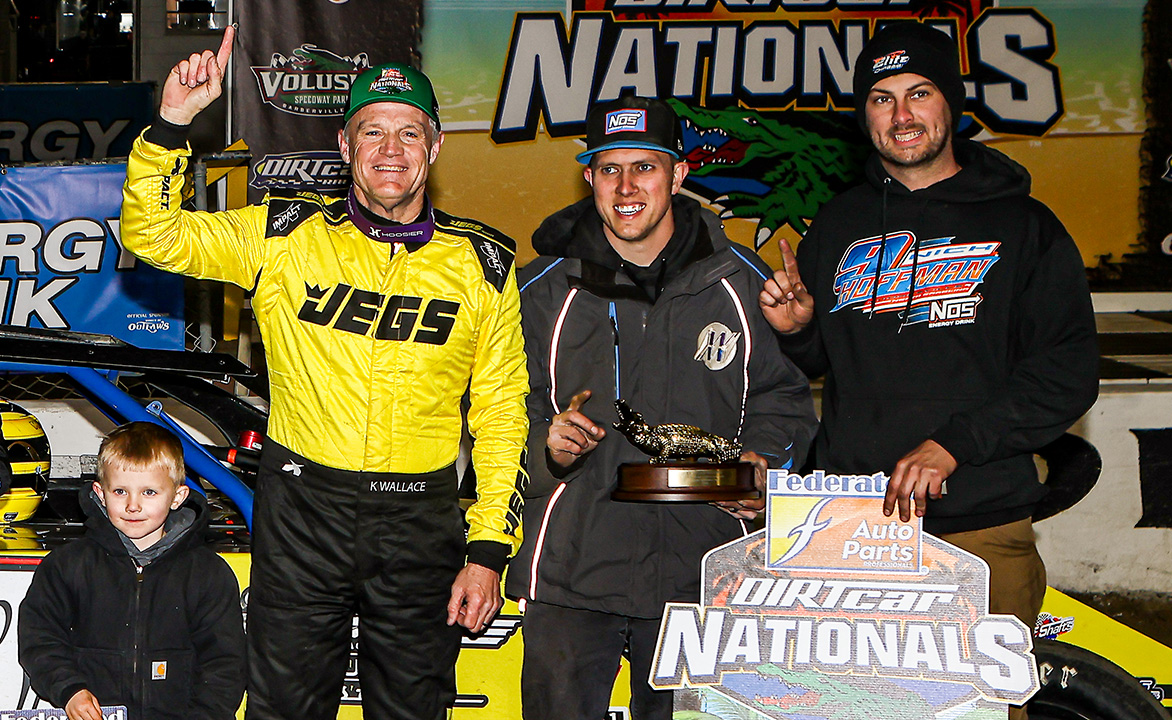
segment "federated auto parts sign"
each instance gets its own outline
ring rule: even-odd
[[[703,562],[701,605],[669,604],[665,612],[650,684],[658,688],[705,687],[769,718],[922,718],[951,717],[1004,719],[1006,703],[1024,703],[1039,687],[1030,631],[1017,617],[988,614],[988,568],[981,559],[922,532],[920,519],[905,524],[882,515],[881,505],[887,482],[886,475],[833,475],[818,471],[806,476],[770,471],[768,528],[710,552]]]

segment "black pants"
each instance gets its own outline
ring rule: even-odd
[[[255,501],[248,617],[249,682],[246,715],[249,720],[335,720],[350,655],[353,615],[359,615],[357,660],[365,718],[426,720],[442,719],[455,696],[454,666],[459,649],[460,629],[446,626],[446,608],[454,579],[464,563],[465,544],[453,469],[413,476],[348,472],[319,466],[270,441],[265,447]]]
[[[629,649],[631,697],[631,712],[634,720],[671,720],[673,692],[652,690],[648,683],[661,620],[629,617],[531,602],[526,605],[523,622],[524,660],[521,685],[524,720],[602,720],[606,717],[613,686],[624,647]]]

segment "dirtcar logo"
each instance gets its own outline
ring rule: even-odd
[[[370,65],[366,52],[353,56],[342,56],[311,44],[303,44],[288,57],[275,52],[269,66],[251,66],[263,102],[283,112],[299,115],[318,116],[343,116],[348,104],[349,92],[356,76]]]
[[[859,240],[849,246],[840,260],[834,280],[834,291],[838,301],[831,312],[850,309],[870,314],[874,297],[875,313],[903,312],[908,303],[908,293],[914,289],[910,313],[903,320],[904,325],[927,322],[930,328],[974,322],[981,297],[976,291],[999,259],[999,242],[952,243],[956,237],[942,237],[919,241],[911,231],[900,231]],[[873,290],[877,280],[878,292]]]
[[[413,87],[401,71],[395,68],[384,68],[381,72],[380,76],[373,81],[369,87],[369,91],[387,94],[397,94],[411,91]]]
[[[350,179],[349,165],[344,162],[337,151],[309,151],[270,155],[266,155],[254,167],[250,186],[262,190],[291,188],[314,192],[329,192],[344,189],[348,186]]]
[[[765,717],[789,720],[800,714],[835,720],[864,717],[924,720],[951,717],[1004,719],[1005,703],[1020,704],[1040,686],[1029,629],[1016,616],[988,615],[988,567],[977,557],[926,534],[911,572],[888,571],[880,578],[852,567],[849,557],[769,567],[772,539],[786,537],[794,526],[807,526],[808,548],[793,556],[800,561],[825,538],[838,535],[838,550],[852,537],[858,544],[896,542],[912,546],[921,535],[920,519],[901,525],[882,515],[882,497],[888,479],[882,475],[832,475],[820,471],[803,476],[772,469],[769,474],[770,503],[766,529],[714,549],[703,559],[701,604],[667,603],[649,681],[657,689],[704,687]],[[803,501],[796,520],[775,516],[781,494],[786,502]]]
[[[606,117],[605,135],[621,132],[646,132],[646,111],[639,109],[626,109],[609,112]]]
[[[900,70],[910,59],[905,50],[898,50],[883,56],[875,59],[873,66],[873,73],[878,74],[888,71]]]

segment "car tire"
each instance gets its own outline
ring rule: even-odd
[[[1107,659],[1083,648],[1059,641],[1036,639],[1034,653],[1039,672],[1041,688],[1027,703],[1029,720],[1169,720],[1169,713],[1137,679]]]

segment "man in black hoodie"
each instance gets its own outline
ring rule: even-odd
[[[1045,570],[1035,546],[1030,516],[1046,489],[1038,481],[1032,453],[1059,436],[1093,404],[1098,392],[1098,354],[1093,314],[1083,264],[1073,240],[1050,210],[1030,196],[1030,177],[1022,167],[994,149],[955,136],[966,99],[955,44],[947,35],[916,22],[884,27],[864,49],[854,65],[854,98],[860,124],[877,149],[866,165],[867,181],[823,206],[795,255],[782,240],[783,267],[766,283],[759,302],[787,352],[810,377],[825,375],[816,462],[828,471],[860,473],[881,470],[892,474],[882,509],[907,521],[912,512],[923,517],[925,530],[984,558],[990,567],[990,610],[1018,616],[1032,628],[1045,592]]]
[[[626,647],[631,663],[631,712],[637,720],[671,718],[672,692],[651,690],[647,682],[665,601],[699,602],[700,562],[706,550],[742,536],[764,500],[710,506],[705,504],[613,502],[619,464],[649,459],[618,433],[604,431],[617,418],[613,400],[623,397],[652,424],[681,421],[741,442],[763,485],[765,468],[800,467],[816,425],[807,380],[782,354],[770,328],[751,302],[771,270],[752,251],[728,242],[715,215],[677,194],[686,173],[678,117],[664,101],[625,98],[594,107],[587,121],[587,151],[578,156],[593,195],[548,217],[533,235],[533,247],[542,255],[518,273],[531,391],[527,400],[530,429],[523,545],[509,567],[505,593],[525,602],[522,700],[526,720],[604,718],[621,655]]]

